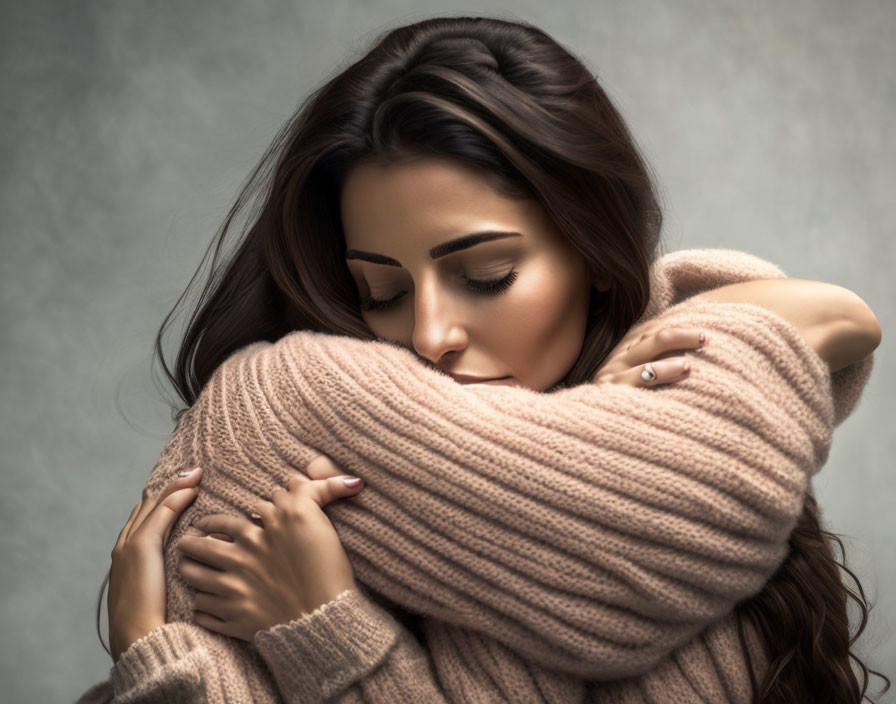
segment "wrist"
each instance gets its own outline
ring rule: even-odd
[[[306,605],[299,617],[312,613],[321,607],[332,602],[342,595],[346,591],[352,589],[357,589],[356,583],[346,583],[329,585],[315,594],[310,595]]]
[[[135,642],[148,635],[157,628],[163,624],[154,624],[144,626],[131,628],[118,634],[110,639],[110,650],[112,654],[113,662],[117,663],[123,653],[127,651]]]

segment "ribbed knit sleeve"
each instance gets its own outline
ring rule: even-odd
[[[213,472],[210,478],[204,474],[200,492],[175,525],[164,549],[168,623],[152,630],[124,650],[104,681],[93,685],[76,700],[80,704],[230,704],[234,702],[265,704],[332,701],[336,703],[409,704],[445,701],[428,654],[402,625],[365,595],[353,589],[299,619],[256,634],[254,644],[223,636],[193,622],[192,589],[183,579],[176,567],[179,558],[174,548],[188,526],[220,509]],[[171,482],[179,469],[196,465],[197,419],[193,408],[181,416],[146,485],[152,493]]]
[[[404,627],[359,591],[349,590],[307,615],[256,634],[254,645],[268,667],[239,650],[215,647],[223,638],[193,623],[174,622],[158,627],[129,646],[111,670],[109,679],[90,688],[78,700],[78,704],[122,703],[165,704],[223,704],[233,702],[284,702],[288,704],[305,704],[365,702],[372,704],[409,704],[446,702],[428,655]]]
[[[176,568],[178,557],[174,547],[189,525],[219,509],[213,476],[204,475],[200,493],[177,522],[164,549],[169,622],[152,630],[124,650],[104,681],[92,686],[77,699],[77,704],[230,704],[237,701],[269,704],[330,701],[335,703],[410,704],[445,701],[428,654],[399,622],[362,592],[350,590],[301,618],[257,634],[254,644],[226,637],[193,623],[192,592]],[[196,418],[193,409],[182,415],[145,486],[154,493],[171,481],[179,469],[196,465]]]
[[[754,305],[686,300],[659,314],[664,324],[708,330],[709,344],[691,354],[694,370],[686,381],[651,388],[588,384],[550,394],[512,387],[467,388],[418,362],[410,351],[389,344],[307,332],[248,347],[232,356],[210,381],[199,402],[206,430],[201,436],[204,461],[239,482],[249,475],[261,494],[288,479],[290,468],[302,468],[311,458],[309,444],[364,480],[367,487],[351,500],[326,507],[361,582],[412,611],[489,634],[540,665],[600,680],[646,673],[666,655],[760,589],[787,554],[787,537],[800,513],[809,479],[827,459],[834,419],[831,380],[827,366],[792,325],[773,312]]]
[[[273,629],[250,645],[204,631],[203,648],[215,650],[196,667],[213,682],[216,668],[239,671],[252,698],[209,696],[209,701],[279,701],[278,684],[294,692],[341,691],[334,702],[401,702],[401,691],[414,692],[417,701],[665,702],[670,700],[748,702],[750,692],[730,609],[759,590],[786,555],[786,539],[800,513],[810,478],[826,461],[834,426],[851,412],[870,374],[872,356],[830,375],[824,362],[788,322],[760,306],[686,300],[692,294],[739,280],[783,277],[777,267],[740,252],[693,250],[693,263],[667,255],[651,273],[654,293],[644,319],[659,315],[665,324],[707,329],[708,346],[689,354],[694,369],[687,380],[651,388],[588,384],[550,394],[510,387],[468,388],[421,364],[409,350],[385,343],[306,332],[242,348],[220,366],[181,421],[146,484],[151,491],[163,487],[181,466],[200,464],[205,468],[200,493],[175,526],[165,550],[169,622],[192,620],[192,591],[176,570],[175,544],[190,524],[211,513],[244,514],[322,452],[366,482],[361,493],[324,507],[342,541],[360,585],[423,617],[426,651],[402,629],[355,596]],[[352,675],[340,675],[330,665],[360,653]],[[370,640],[359,642],[349,626],[355,620],[374,630]],[[326,639],[328,658],[316,657]],[[159,638],[169,623],[146,638]]]
[[[126,703],[151,702],[196,702],[202,704],[208,702],[203,674],[209,655],[209,650],[203,646],[205,636],[204,629],[194,624],[179,622],[159,627],[132,644],[121,655],[110,673],[110,677],[116,702]]]
[[[286,704],[317,704],[321,702],[370,702],[374,704],[405,704],[447,702],[437,681],[428,655],[404,627],[357,589],[346,591],[309,614],[255,634],[255,644],[272,672]]]

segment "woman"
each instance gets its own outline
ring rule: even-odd
[[[653,299],[653,272],[661,220],[646,169],[619,115],[583,66],[539,30],[525,25],[481,18],[432,19],[393,31],[359,61],[321,89],[271,148],[273,178],[259,217],[192,320],[172,380],[189,405],[224,361],[251,342],[277,340],[298,329],[395,343],[463,384],[474,377],[551,393],[590,381],[642,389],[689,379],[680,350],[701,350],[700,330],[637,325]],[[339,634],[320,629],[349,600],[360,599],[350,563],[321,507],[359,490],[339,486],[341,470],[322,456],[309,481],[292,480],[287,490],[255,505],[261,525],[217,518],[199,525],[234,542],[213,544],[199,535],[181,540],[180,574],[198,590],[195,622],[221,634],[251,642],[260,631],[273,635],[258,646],[295,642],[278,639],[297,616],[305,650],[265,654],[280,690],[251,691],[258,699],[296,696],[289,662],[315,660],[310,644],[327,647]],[[851,671],[845,591],[808,496],[785,566],[743,611],[765,643],[770,661],[753,689],[768,701],[817,700],[824,694],[855,702],[864,694]],[[202,647],[146,661],[171,632],[190,630],[184,624],[166,623],[161,546],[195,493],[195,473],[136,506],[117,543],[110,582],[110,632],[115,655],[124,654],[111,675],[134,694],[155,665],[174,665],[194,683],[202,679]],[[763,305],[791,324],[834,373],[868,356],[879,341],[879,329],[866,305],[838,286],[786,280],[714,286],[701,300]],[[406,657],[383,669],[362,637],[353,647],[370,657],[369,681],[337,695],[372,697],[385,676],[426,698],[464,696],[436,677],[421,645],[399,632]],[[544,670],[537,677],[544,699],[560,701],[586,696],[581,679]],[[370,604],[369,639],[398,626]],[[814,628],[795,622],[791,633],[766,628],[795,612]],[[820,578],[830,586],[815,598],[793,589]],[[129,583],[148,591],[136,599],[123,597]],[[446,246],[447,233],[480,233]],[[237,590],[253,608],[232,608]],[[232,569],[237,554],[247,567],[242,576]],[[620,678],[643,673],[622,665]],[[484,692],[471,670],[471,691]],[[158,695],[175,680],[156,681]],[[502,392],[469,384],[474,393]],[[222,239],[244,197],[225,222]],[[219,590],[226,579],[231,597]]]

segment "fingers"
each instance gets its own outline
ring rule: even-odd
[[[223,578],[227,573],[223,571],[204,564],[183,554],[178,562],[177,570],[188,584],[198,590],[211,594],[223,595],[229,593]]]
[[[314,480],[327,479],[339,476],[345,476],[345,471],[327,455],[322,454],[315,457],[305,468],[305,473],[310,479]]]
[[[138,533],[166,540],[174,523],[180,514],[198,494],[197,486],[202,474],[202,468],[193,468],[184,476],[178,476],[155,495],[149,496],[144,488],[144,496],[134,517],[126,541]]]
[[[265,525],[270,525],[274,518],[276,508],[272,502],[259,500],[254,506],[248,517],[261,527]]]
[[[200,626],[207,629],[221,634],[227,636],[236,638],[239,634],[232,627],[230,623],[219,618],[211,614],[198,610],[194,610],[194,621]]]
[[[194,598],[194,608],[197,616],[201,613],[219,620],[231,618],[234,616],[234,605],[230,599],[222,599],[220,594],[198,592]]]
[[[327,504],[337,499],[354,495],[363,488],[363,480],[359,477],[355,477],[347,475],[341,475],[336,477],[297,484],[298,495],[307,497],[313,500],[322,508]]]
[[[232,543],[209,536],[202,536],[186,534],[178,542],[176,548],[180,553],[208,566],[222,570],[231,570],[239,565],[238,561],[234,554],[234,548]]]
[[[195,486],[201,477],[202,472],[201,468],[194,467],[183,470],[189,473],[185,476],[180,476],[180,473],[164,487],[156,493],[152,494],[149,493],[148,487],[144,487],[142,498],[142,505],[135,519],[135,524],[132,529],[139,528],[147,516],[164,498],[180,488],[191,486]]]
[[[317,480],[305,480],[293,476],[289,481],[287,491],[280,487],[275,488],[272,494],[272,505],[277,508],[286,508],[287,504],[304,499],[311,499],[322,508],[327,504],[336,499],[355,495],[363,488],[364,483],[361,478],[348,475],[340,475],[332,478]]]
[[[624,350],[624,364],[627,368],[617,374],[613,383],[622,383],[634,386],[652,386],[679,381],[689,376],[691,369],[689,360],[682,356],[674,356],[681,350],[701,348],[707,342],[706,332],[696,329],[668,327],[657,330],[651,328]]]
[[[205,516],[196,521],[193,526],[206,533],[220,533],[235,539],[247,539],[250,533],[258,529],[257,527],[244,517],[225,514],[216,514]]]
[[[167,541],[171,530],[177,519],[198,494],[198,487],[183,487],[175,490],[160,501],[147,517],[140,529],[153,537],[159,537],[163,545]]]
[[[646,333],[628,347],[626,351],[626,362],[632,365],[646,363],[655,359],[659,355],[674,351],[686,349],[697,349],[703,346],[706,340],[706,332],[697,329],[677,328],[663,328],[656,332]]]
[[[635,367],[623,374],[626,378],[624,383],[628,383],[633,386],[653,386],[680,380],[687,377],[690,372],[690,361],[684,358],[677,358],[650,362]]]

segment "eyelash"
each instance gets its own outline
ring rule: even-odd
[[[507,290],[516,280],[518,273],[516,269],[512,269],[506,276],[498,279],[484,280],[470,279],[463,276],[469,288],[478,293],[489,295],[497,295]],[[402,292],[389,299],[381,300],[367,296],[359,298],[361,310],[366,312],[382,310],[390,307],[406,292]]]

